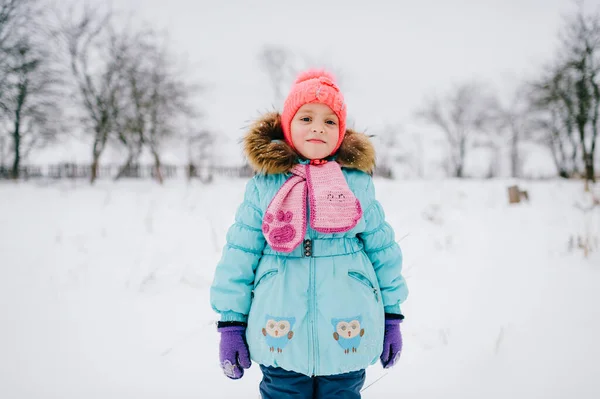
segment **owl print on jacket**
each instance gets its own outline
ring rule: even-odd
[[[365,332],[361,326],[362,316],[358,316],[353,318],[331,319],[334,329],[333,337],[344,350],[344,353],[356,353],[362,338]]]
[[[262,331],[271,352],[281,353],[288,343],[292,338],[294,334],[292,330],[296,319],[293,317],[288,318],[280,317],[275,317],[267,315],[266,318],[266,324]]]

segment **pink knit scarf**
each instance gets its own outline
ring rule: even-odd
[[[303,240],[306,234],[307,204],[307,194],[310,205],[310,226],[316,231],[323,233],[345,232],[355,227],[362,215],[361,205],[348,186],[338,162],[332,161],[318,165],[295,165],[291,171],[293,175],[284,183],[275,196],[268,207],[263,218],[262,230],[268,243],[274,250],[284,252],[292,252]]]

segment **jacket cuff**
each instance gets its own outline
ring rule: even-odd
[[[232,330],[236,330],[243,331],[246,327],[247,329],[247,323],[243,322],[229,321],[225,321],[227,322],[219,321],[221,322],[217,322],[217,330],[221,332],[223,331]]]
[[[386,322],[394,320],[396,320],[400,322],[404,319],[404,316],[401,314],[397,314],[385,313],[385,318]]]
[[[221,322],[242,322],[246,323],[247,321],[247,315],[246,315],[232,311],[221,312]]]
[[[386,306],[384,307],[384,311],[387,315],[388,313],[393,314],[401,314],[401,312],[400,305],[398,304],[394,305]]]

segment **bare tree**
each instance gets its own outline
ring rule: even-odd
[[[169,54],[167,50],[158,48],[153,61],[150,77],[150,94],[148,107],[149,123],[147,142],[155,164],[155,171],[158,181],[162,184],[161,163],[160,152],[163,142],[177,133],[178,126],[182,126],[180,118],[186,118],[198,116],[190,100],[191,95],[198,87],[187,83],[177,76],[175,65],[170,61],[174,60]]]
[[[490,122],[495,117],[496,101],[481,84],[471,82],[458,85],[443,99],[433,97],[426,101],[425,106],[416,114],[424,121],[440,129],[445,135],[448,146],[448,160],[451,174],[456,177],[464,177],[464,166],[468,150],[477,136],[485,133]]]
[[[14,26],[13,24],[15,17],[16,11],[20,2],[19,0],[0,0],[0,48],[4,48],[7,46],[7,42],[11,33],[11,27]]]
[[[553,65],[543,77],[532,84],[532,105],[537,111],[537,125],[544,133],[543,140],[550,148],[560,176],[567,177],[578,175],[582,166],[586,181],[595,181],[594,163],[596,142],[598,134],[600,110],[600,15],[598,11],[587,16],[583,9],[583,4],[579,3],[577,11],[566,19],[561,38],[561,45]]]
[[[574,84],[572,88],[574,93],[575,125],[579,135],[582,159],[585,167],[585,178],[589,181],[595,182],[594,160],[600,109],[600,83],[599,79],[600,69],[600,12],[596,12],[589,15],[585,14],[582,4],[580,3],[577,12],[571,17],[566,20],[566,25],[563,37],[563,52],[565,72],[571,74]]]
[[[41,49],[37,49],[24,39],[16,49],[15,60],[16,64],[14,69],[15,77],[15,90],[9,102],[13,128],[11,132],[13,155],[12,177],[16,180],[19,176],[19,169],[21,160],[27,157],[32,150],[41,147],[54,140],[63,129],[60,118],[61,112],[59,105],[60,91],[63,83],[57,74],[52,68],[48,57],[44,55]]]
[[[145,54],[145,45],[138,38],[127,36],[121,43],[124,61],[123,68],[120,72],[123,76],[124,82],[123,96],[120,96],[121,102],[120,106],[113,112],[118,142],[127,148],[127,158],[114,179],[120,179],[133,165],[138,163],[145,143],[146,123],[146,110],[148,103],[146,89],[148,85],[144,80],[147,76],[142,67],[146,61]]]
[[[14,40],[11,40],[14,35],[14,31],[12,28],[16,25],[15,21],[18,15],[18,0],[0,0],[0,158],[0,166],[4,171],[7,154],[7,144],[10,139],[9,132],[10,128],[7,116],[9,112],[9,108],[7,102],[7,96],[9,84],[10,68],[9,60]]]
[[[130,44],[124,46],[123,57],[124,61],[122,72],[125,83],[124,97],[125,103],[121,105],[117,120],[119,141],[128,148],[128,158],[117,178],[121,176],[126,168],[139,158],[143,148],[147,148],[154,161],[154,175],[161,184],[163,180],[161,168],[161,149],[166,140],[181,133],[183,121],[198,115],[191,102],[191,96],[199,90],[199,86],[188,83],[179,76],[176,58],[169,50],[165,43],[166,38],[148,29],[132,36],[126,41]]]
[[[119,37],[109,27],[113,16],[111,12],[92,9],[86,6],[80,16],[75,16],[72,8],[67,17],[61,21],[61,27],[60,34],[63,39],[68,51],[71,69],[85,115],[85,120],[89,125],[93,133],[92,159],[91,170],[91,182],[94,183],[97,177],[100,158],[106,147],[112,132],[115,130],[115,114],[119,113],[119,100],[123,90],[124,83],[122,77],[122,73],[124,58],[121,51],[124,47],[119,44]]]
[[[0,117],[2,111],[8,111],[5,102],[8,89],[8,78],[10,73],[9,56],[14,50],[15,45],[18,40],[18,35],[21,27],[26,24],[27,2],[20,0],[0,0]]]
[[[0,33],[2,45],[2,107],[11,143],[12,167],[11,178],[18,179],[21,161],[27,157],[31,151],[42,146],[55,139],[64,128],[61,122],[61,110],[58,103],[63,82],[60,78],[51,55],[49,35],[41,29],[45,15],[40,4],[32,0],[23,0],[18,2],[12,1],[0,7],[0,11],[12,7],[9,15],[13,23],[8,23],[10,33]]]
[[[539,81],[532,83],[529,95],[529,100],[533,115],[532,126],[536,140],[549,148],[559,176],[569,178],[579,172],[579,159],[578,155],[579,141],[576,132],[576,111],[574,93],[572,89],[574,85],[572,77],[562,66],[556,66],[548,71]]]
[[[111,12],[103,12],[85,7],[80,17],[73,17],[73,11],[61,24],[61,34],[67,46],[72,71],[88,123],[93,131],[92,166],[92,183],[96,179],[99,160],[106,147],[113,144],[125,146],[128,155],[116,178],[122,177],[132,164],[137,163],[144,149],[149,150],[154,162],[154,174],[159,182],[163,182],[161,153],[164,143],[170,138],[180,135],[182,121],[197,115],[190,99],[199,87],[186,82],[180,75],[180,66],[166,44],[166,37],[150,29],[134,31],[128,23],[117,25],[115,17]]]
[[[14,63],[12,57],[15,51],[15,47],[23,26],[26,24],[27,4],[20,0],[0,0],[0,138],[4,148],[9,138],[10,125],[7,116],[11,111],[8,103],[11,92],[11,86],[14,87],[14,78],[12,83],[10,78],[14,76]],[[3,158],[8,154],[2,153]]]

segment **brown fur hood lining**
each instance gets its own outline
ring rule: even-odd
[[[269,174],[287,173],[298,161],[298,156],[290,146],[285,142],[279,113],[272,112],[265,115],[254,122],[243,139],[244,152],[254,170],[260,173]],[[375,150],[367,134],[359,133],[348,128],[342,143],[337,153],[336,161],[343,167],[355,169],[371,174],[375,166]]]

